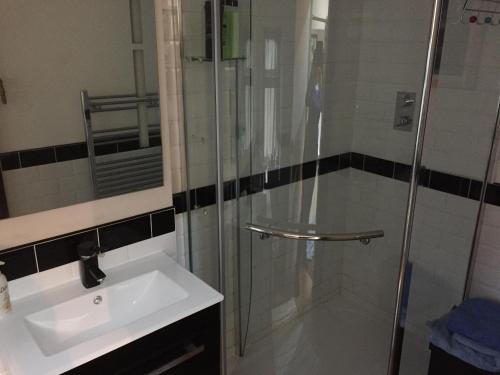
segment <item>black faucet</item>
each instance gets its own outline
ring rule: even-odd
[[[94,243],[90,241],[86,241],[78,245],[77,250],[80,261],[80,275],[83,286],[88,289],[96,286],[101,284],[104,280],[106,276],[98,267],[98,255],[105,250],[99,247]]]

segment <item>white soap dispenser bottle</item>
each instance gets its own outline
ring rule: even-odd
[[[11,305],[9,293],[8,288],[8,282],[6,276],[0,272],[0,318],[1,318],[6,315],[11,311]],[[0,262],[0,266],[3,266],[5,263],[1,261]]]

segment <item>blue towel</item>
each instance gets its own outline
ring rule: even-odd
[[[456,334],[454,334],[447,329],[447,323],[450,313],[440,319],[430,322],[429,326],[431,329],[430,342],[434,345],[440,348],[446,352],[477,368],[491,372],[500,372],[500,352],[484,350],[485,349],[471,343],[466,341],[468,345],[466,345],[460,340],[456,340]]]
[[[447,327],[450,331],[470,339],[476,343],[494,350],[500,351],[500,304],[484,299],[477,298],[467,300],[450,312]]]
[[[458,343],[459,343],[475,350],[476,351],[489,356],[498,357],[500,353],[500,352],[494,350],[481,345],[466,337],[456,333],[452,333],[452,339]]]

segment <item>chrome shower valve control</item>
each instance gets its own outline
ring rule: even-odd
[[[403,127],[411,125],[411,124],[413,121],[413,119],[411,117],[407,116],[402,116],[400,119],[400,120],[399,124],[395,125],[398,127]]]
[[[411,131],[414,121],[414,117],[416,102],[416,94],[412,92],[398,92],[396,98],[395,113],[394,118],[393,129],[398,130]]]

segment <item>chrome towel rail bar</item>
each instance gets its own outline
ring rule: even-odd
[[[296,240],[319,241],[359,241],[366,245],[370,243],[371,239],[384,237],[384,230],[378,230],[362,232],[346,233],[333,233],[329,234],[323,233],[316,233],[298,232],[285,230],[268,226],[264,226],[250,223],[248,223],[242,228],[254,232],[259,233],[261,239],[268,239],[270,236]]]
[[[81,90],[81,97],[82,112],[92,177],[92,181],[95,198],[102,198],[124,193],[128,193],[151,188],[163,186],[163,174],[162,151],[161,146],[152,146],[129,150],[117,150],[116,143],[123,143],[128,140],[136,141],[140,138],[138,126],[103,129],[94,129],[92,125],[92,114],[96,112],[110,112],[128,109],[137,109],[137,103],[148,103],[148,106],[157,107],[159,98],[157,94],[148,94],[144,97],[135,97],[135,95],[122,94],[110,96],[89,96],[87,90]],[[117,152],[99,155],[95,155],[95,146],[102,146],[110,143]],[[160,124],[148,124],[147,136],[160,136]]]

